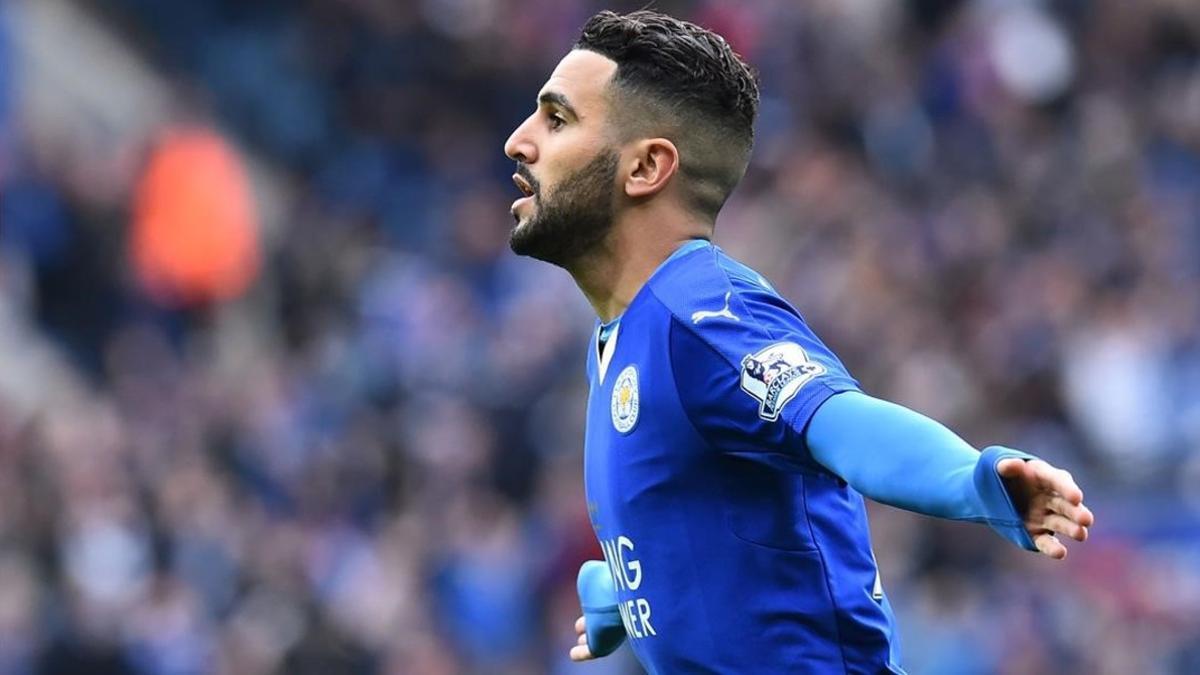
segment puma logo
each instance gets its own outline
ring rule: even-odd
[[[694,325],[705,319],[723,317],[737,321],[741,320],[729,310],[729,303],[731,292],[725,293],[725,305],[721,310],[717,311],[703,310],[694,312],[691,317]]]

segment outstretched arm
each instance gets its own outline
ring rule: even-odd
[[[919,513],[951,519],[985,522],[1016,544],[1060,560],[1068,552],[1055,535],[1061,534],[1083,542],[1095,518],[1082,502],[1082,492],[1068,473],[1026,454],[1002,448],[990,448],[981,454],[943,425],[910,409],[849,390],[828,398],[814,414],[806,430],[807,447],[814,458],[865,496],[880,502]]]

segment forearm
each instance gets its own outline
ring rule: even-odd
[[[954,519],[977,519],[984,516],[982,505],[972,480],[980,453],[943,425],[910,409],[856,392],[846,392],[834,396],[825,402],[810,421],[806,436],[809,451],[816,460],[867,497],[897,507],[929,515]]]
[[[1011,542],[1029,550],[1036,549],[995,468],[999,461],[1008,457],[1033,459],[1027,454],[1005,448],[991,447],[981,454],[942,424],[907,408],[855,392],[844,392],[831,397],[814,413],[805,435],[811,456],[864,495],[876,501],[923,514],[950,519],[986,522]]]

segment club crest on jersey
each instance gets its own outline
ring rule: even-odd
[[[629,365],[621,371],[613,386],[611,404],[611,414],[614,427],[621,433],[628,433],[636,424],[639,411],[639,397],[637,368],[633,365]]]
[[[810,361],[804,351],[798,344],[790,342],[778,342],[742,359],[741,388],[759,402],[759,416],[768,422],[777,420],[783,407],[793,398],[805,384],[826,371],[821,364]]]

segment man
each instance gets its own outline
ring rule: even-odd
[[[900,673],[893,616],[875,567],[862,496],[938,517],[986,522],[1013,543],[1058,559],[1067,555],[1057,534],[1084,541],[1093,519],[1070,475],[1023,453],[993,446],[980,454],[940,424],[905,408],[869,397],[793,308],[756,272],[732,260],[709,242],[718,212],[748,165],[759,92],[752,73],[721,37],[694,25],[647,10],[624,15],[603,12],[588,20],[574,49],[562,59],[538,95],[536,111],[512,133],[504,152],[518,163],[514,180],[525,195],[513,204],[512,250],[561,266],[573,276],[600,318],[587,358],[590,387],[585,445],[585,480],[589,511],[607,563],[586,563],[579,576],[581,605],[575,661],[608,654],[626,637],[649,673]]]

